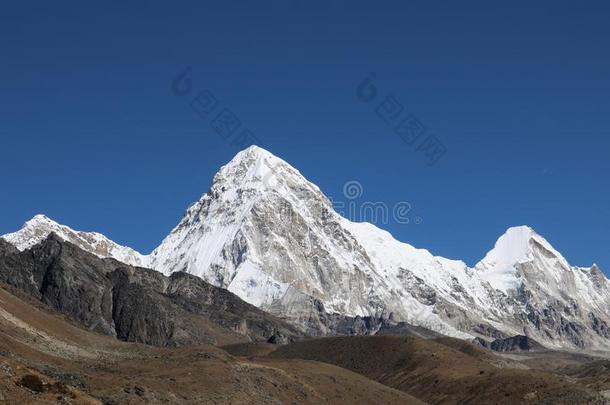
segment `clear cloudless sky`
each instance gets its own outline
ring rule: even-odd
[[[95,230],[145,253],[151,251],[179,220],[187,207],[209,188],[213,174],[239,150],[213,132],[209,120],[192,112],[187,99],[171,92],[172,79],[190,65],[193,90],[210,89],[222,107],[230,108],[266,149],[288,161],[329,196],[340,200],[345,182],[357,179],[363,186],[362,199],[392,204],[407,200],[421,223],[382,225],[398,239],[474,265],[509,226],[528,224],[548,239],[573,265],[589,266],[596,261],[609,275],[610,265],[610,3],[599,1],[475,2],[247,1],[139,2],[25,1],[2,3],[0,15],[0,234],[17,229],[37,212],[79,230]],[[443,142],[448,151],[435,166],[428,166],[424,154],[405,144],[375,112],[375,102],[367,104],[356,98],[356,86],[373,71],[379,100],[391,94]]]

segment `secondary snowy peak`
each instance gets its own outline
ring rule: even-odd
[[[534,259],[533,258],[534,251],[541,248],[546,250],[550,254],[554,255],[559,258],[563,259],[560,253],[553,248],[548,241],[538,234],[530,226],[518,226],[509,228],[497,241],[494,247],[478,265],[489,267],[494,267],[513,266],[514,264]]]
[[[25,223],[19,231],[0,236],[21,251],[28,249],[41,242],[47,238],[53,232],[62,239],[78,246],[81,248],[102,258],[106,258],[110,257],[125,263],[137,266],[146,266],[148,262],[147,258],[129,247],[122,246],[112,241],[103,235],[95,232],[88,232],[76,231],[64,225],[58,223],[43,215],[37,215]]]
[[[18,249],[22,251],[30,248],[45,239],[54,229],[58,234],[62,232],[62,226],[43,215],[36,215],[24,224],[20,230],[16,232],[3,235],[2,238],[13,245]]]
[[[488,282],[496,289],[506,292],[510,289],[516,289],[522,284],[518,270],[521,264],[538,260],[554,260],[565,268],[571,267],[560,253],[553,248],[549,242],[528,226],[518,226],[509,228],[497,241],[494,248],[474,267],[482,272],[481,277]]]
[[[498,239],[494,247],[483,260],[483,264],[488,264],[494,266],[511,266],[521,261],[527,260],[531,249],[531,243],[537,235],[532,228],[525,226],[511,227]]]

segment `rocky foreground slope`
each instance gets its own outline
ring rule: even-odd
[[[358,336],[310,339],[303,336],[303,331],[247,303],[234,294],[187,273],[176,272],[167,277],[156,271],[127,265],[113,259],[102,259],[52,233],[38,244],[23,251],[0,239],[0,403],[47,404],[90,404],[311,403],[458,404],[462,403],[605,404],[610,402],[610,376],[607,361],[584,355],[549,351],[537,346],[533,352],[531,339],[524,336],[493,341],[512,354],[500,354],[411,325],[376,317],[351,318],[318,310],[318,319],[333,334],[399,333],[411,336]],[[513,345],[528,353],[514,353]]]
[[[221,347],[204,344],[175,347],[158,347],[126,342],[88,330],[30,296],[0,282],[0,403],[19,404],[206,404],[245,403],[278,404],[282,403],[325,404],[421,404],[425,403],[456,404],[471,402],[481,404],[513,403],[550,404],[607,404],[610,382],[606,363],[581,355],[577,361],[560,353],[528,353],[521,361],[509,360],[456,339],[444,338],[429,340],[391,336],[326,338],[281,345],[263,343],[239,343]],[[569,366],[565,373],[556,366],[554,371],[536,370],[535,360]]]
[[[410,394],[428,403],[434,404],[441,403],[511,404],[515,403],[548,404],[601,404],[609,402],[604,391],[600,392],[583,386],[560,373],[549,373],[519,366],[517,362],[498,367],[499,359],[485,351],[476,349],[468,344],[448,338],[433,340],[424,340],[414,337],[376,336],[372,337],[342,337],[308,340],[277,348],[267,356],[274,359],[305,359],[326,362],[358,373],[389,386]],[[608,387],[610,383],[604,383],[603,388]]]
[[[113,259],[101,259],[60,238],[54,233],[30,249],[20,252],[11,245],[0,239],[0,280],[66,315],[91,330],[131,342],[139,342],[159,346],[174,346],[199,343],[223,344],[248,341],[287,341],[303,334],[296,328],[246,303],[228,291],[212,286],[199,278],[185,273],[176,273],[167,278],[157,271],[129,266]]]
[[[4,238],[21,249],[31,245],[30,240],[39,240],[44,234],[61,227],[60,238],[77,242],[79,246],[99,256],[111,256],[131,264],[148,266],[169,275],[178,272],[187,272],[232,292],[247,302],[289,321],[310,335],[333,334],[333,325],[346,317],[364,319],[356,330],[374,334],[388,321],[421,326],[442,334],[466,339],[479,338],[489,341],[524,335],[550,348],[610,351],[610,282],[596,266],[585,268],[571,266],[544,238],[527,226],[510,228],[481,262],[472,268],[461,261],[445,259],[396,240],[388,233],[371,224],[351,222],[337,214],[328,198],[289,164],[258,147],[250,147],[240,153],[217,173],[208,192],[188,209],[184,217],[156,250],[146,257],[104,239],[103,250],[98,243],[82,242],[86,234],[70,230],[43,217],[36,217],[21,230]]]
[[[11,293],[8,287],[0,283],[0,404],[38,405],[42,404],[107,405],[130,404],[135,405],[166,404],[335,404],[346,403],[361,404],[377,402],[385,404],[420,404],[424,403],[407,394],[350,371],[327,363],[298,360],[274,360],[259,362],[238,358],[217,347],[205,344],[168,348],[164,348],[124,342],[84,329],[35,301]]]

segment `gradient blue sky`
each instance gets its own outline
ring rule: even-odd
[[[610,5],[606,2],[407,2],[274,1],[270,2],[124,2],[104,3],[23,1],[3,4],[0,14],[0,147],[1,165],[0,234],[15,230],[34,214],[43,213],[76,229],[95,230],[146,253],[155,247],[179,220],[187,206],[208,189],[213,174],[239,150],[213,132],[209,121],[193,113],[186,98],[173,95],[170,82],[189,65],[194,90],[208,89],[259,138],[262,146],[291,163],[329,195],[340,200],[345,181],[358,180],[365,190],[362,199],[387,202],[409,201],[422,223],[385,225],[397,238],[440,255],[476,263],[510,225],[530,224],[576,265],[600,264],[607,274],[610,267],[610,161]],[[445,144],[448,153],[433,167],[427,166],[425,156],[403,142],[375,113],[374,103],[366,104],[356,99],[356,85],[373,71],[379,98],[392,95]]]

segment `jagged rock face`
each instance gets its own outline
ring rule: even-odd
[[[488,342],[480,338],[475,338],[474,343],[497,352],[510,352],[533,351],[543,349],[543,346],[542,346],[527,336],[521,335],[501,339],[497,339],[491,342]]]
[[[0,280],[29,294],[92,330],[113,336],[123,340],[162,346],[171,346],[196,343],[224,343],[217,339],[226,337],[232,341],[247,340],[265,341],[275,335],[289,340],[302,335],[299,330],[243,301],[228,291],[214,287],[197,277],[182,273],[174,273],[169,278],[156,271],[128,266],[111,259],[101,259],[51,234],[46,240],[28,250],[20,252],[0,239]]]
[[[445,259],[396,240],[388,233],[370,224],[352,222],[338,215],[322,192],[284,161],[257,147],[251,147],[241,152],[217,173],[208,193],[189,208],[180,223],[151,255],[139,257],[140,262],[164,273],[187,272],[234,293],[249,303],[288,320],[313,335],[337,333],[373,333],[384,328],[383,323],[413,324],[447,335],[463,338],[483,337],[487,340],[526,335],[551,348],[610,349],[610,284],[598,267],[588,269],[573,267],[543,238],[528,227],[510,228],[480,263],[471,268],[461,261]],[[363,318],[376,321],[362,323]]]

